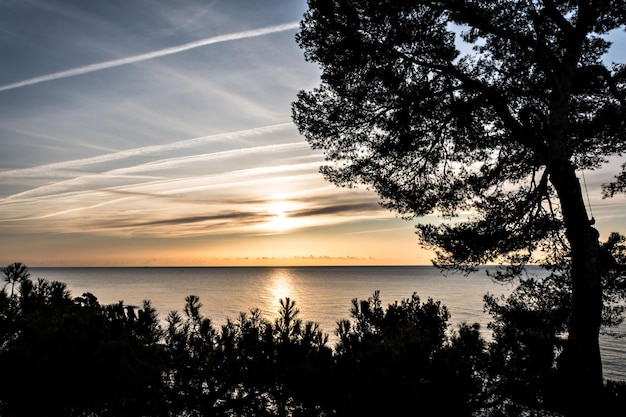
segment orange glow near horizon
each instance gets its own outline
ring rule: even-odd
[[[432,254],[420,248],[410,225],[404,222],[405,227],[399,231],[393,228],[361,232],[353,232],[331,227],[330,229],[309,228],[291,230],[274,227],[262,234],[235,236],[208,236],[192,239],[182,238],[123,238],[112,236],[94,236],[77,234],[55,237],[62,244],[50,245],[45,241],[26,240],[4,250],[0,256],[0,263],[22,262],[31,267],[97,266],[234,266],[316,266],[401,265],[429,265]]]

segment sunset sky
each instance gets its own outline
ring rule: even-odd
[[[325,181],[318,170],[324,156],[311,150],[292,123],[290,106],[299,90],[314,88],[320,82],[317,66],[306,62],[293,37],[306,7],[305,0],[233,0],[197,1],[116,0],[102,1],[0,0],[0,265],[21,261],[29,266],[308,265],[429,264],[430,254],[419,247],[412,221],[401,220],[378,206],[376,194],[364,189],[339,189]],[[602,201],[599,186],[618,173],[620,161],[614,161],[601,171],[584,173],[597,226],[603,238],[611,231],[626,233],[626,213],[624,196]],[[623,48],[613,48],[610,60],[626,61]]]

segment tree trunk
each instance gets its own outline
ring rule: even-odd
[[[569,331],[568,342],[563,353],[568,397],[567,412],[568,416],[585,415],[591,410],[598,410],[601,405],[600,395],[603,384],[602,367],[599,345],[599,335],[602,311],[602,288],[599,255],[600,251],[597,231],[592,228],[586,211],[579,181],[576,176],[575,169],[570,162],[561,160],[560,164],[551,167],[551,181],[557,192],[560,202],[566,230],[566,234],[571,247],[572,311],[569,323]]]

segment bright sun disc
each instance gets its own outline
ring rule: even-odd
[[[275,202],[270,206],[269,211],[272,217],[267,224],[267,228],[273,231],[279,232],[294,228],[296,221],[294,218],[289,217],[290,205],[285,202]]]

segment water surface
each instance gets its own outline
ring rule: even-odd
[[[75,297],[87,292],[93,293],[103,305],[122,301],[126,304],[140,306],[146,299],[150,300],[163,320],[171,310],[182,311],[185,297],[192,294],[200,297],[203,315],[210,318],[216,326],[224,324],[227,318],[236,319],[240,312],[246,312],[253,308],[259,308],[266,319],[274,319],[279,306],[279,299],[289,297],[297,302],[301,320],[318,322],[325,333],[329,334],[332,347],[336,339],[334,332],[338,320],[350,317],[351,300],[370,298],[375,290],[379,290],[383,306],[409,297],[416,292],[424,302],[430,297],[441,302],[448,308],[453,326],[463,322],[480,323],[485,336],[489,337],[486,326],[491,318],[483,310],[483,295],[488,294],[509,294],[513,285],[496,282],[486,275],[484,270],[468,276],[457,274],[442,275],[436,268],[423,266],[403,267],[191,267],[110,268],[31,268],[32,277],[65,282]],[[603,336],[601,341],[605,378],[626,380],[626,340]],[[540,269],[530,271],[542,274]],[[621,331],[626,332],[623,325]]]

